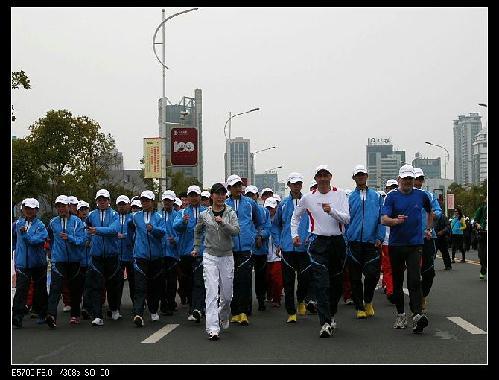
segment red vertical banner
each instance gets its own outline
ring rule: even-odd
[[[171,133],[171,161],[173,166],[193,166],[197,165],[198,159],[198,148],[197,129],[192,127],[188,128],[172,128]]]

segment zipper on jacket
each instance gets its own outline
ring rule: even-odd
[[[65,244],[65,246],[67,257],[67,262],[69,265],[70,261],[70,254],[68,250],[67,244],[67,240],[64,240]],[[66,233],[66,227],[67,221],[66,223],[66,218],[62,218],[63,224],[62,222],[63,233]]]
[[[100,214],[100,218],[101,226],[102,227],[104,226],[105,212],[105,210],[99,210]],[[104,258],[106,257],[105,250],[105,241],[104,236],[102,236],[103,246],[103,250],[102,257]]]
[[[152,261],[152,255],[150,242],[149,235],[149,231],[147,229],[147,223],[145,223],[146,230],[146,234],[148,242],[149,254],[149,261]],[[146,212],[146,218],[150,224],[150,218],[152,218],[148,215],[149,213],[150,212]]]
[[[361,230],[361,237],[360,241],[363,242],[363,227],[364,221],[365,203],[365,199],[362,199],[362,192],[360,192],[361,196],[362,204],[362,213]],[[367,197],[367,189],[366,191],[366,199]]]
[[[24,241],[25,246],[26,250],[26,268],[29,268],[28,263],[28,256],[29,258],[28,251],[28,244]],[[26,232],[27,235],[28,231],[28,229]],[[26,226],[27,228],[27,224],[26,222]]]

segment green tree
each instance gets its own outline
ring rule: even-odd
[[[475,210],[481,205],[481,199],[487,195],[487,181],[485,180],[479,185],[474,185],[467,187],[453,183],[449,186],[448,191],[449,193],[453,193],[455,198],[455,207],[460,208],[465,216],[473,217]]]
[[[58,194],[74,195],[81,199],[92,200],[100,184],[108,179],[107,170],[116,162],[115,143],[112,137],[101,132],[99,124],[85,116],[74,117],[69,110],[52,110],[29,127],[31,133],[19,145],[13,153],[13,166],[21,173],[34,172],[28,183],[24,182],[19,178],[22,174],[17,174],[13,180],[13,192],[18,198],[25,194],[38,194],[46,199],[51,206]]]
[[[11,88],[14,89],[19,89],[19,86],[21,86],[25,89],[29,89],[31,88],[30,81],[28,77],[23,70],[18,72],[11,72]],[[11,106],[11,119],[13,123],[16,119],[16,116],[14,114],[14,108],[12,104]]]

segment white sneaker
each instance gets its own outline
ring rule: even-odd
[[[393,326],[394,329],[405,329],[407,326],[407,321],[406,314],[404,313],[400,314],[397,314],[396,319]]]
[[[192,315],[194,314],[190,314],[187,318],[188,321],[196,321],[196,318]]]
[[[103,319],[99,318],[95,318],[91,323],[92,323],[92,326],[103,326],[104,324],[104,323]]]
[[[67,312],[71,311],[71,306],[69,305],[64,305],[63,310],[63,312]]]
[[[151,315],[151,321],[159,321],[160,317],[159,314],[155,313],[154,313],[152,314]]]
[[[331,325],[330,324],[331,330],[331,334],[332,336],[335,332],[337,328],[337,323],[334,318],[332,318]]]
[[[228,320],[220,320],[220,325],[224,330],[228,329],[230,325],[230,321]]]
[[[112,311],[112,318],[113,320],[117,320],[122,319],[122,315],[120,314],[119,310],[115,310],[117,311]]]
[[[325,322],[321,328],[320,333],[320,337],[323,338],[327,338],[331,337],[332,333],[330,324],[326,322],[326,324]]]

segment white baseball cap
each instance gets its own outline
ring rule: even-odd
[[[317,175],[321,170],[325,170],[326,171],[332,175],[332,173],[330,169],[329,169],[327,165],[320,165],[316,168],[314,176],[314,178],[316,174]]]
[[[274,191],[270,188],[267,187],[267,188],[262,189],[261,192],[262,195],[267,192],[269,192],[273,193]]]
[[[422,177],[424,177],[424,173],[422,169],[420,168],[414,168],[414,170],[415,178]]]
[[[277,194],[273,194],[273,198],[274,198],[279,202],[281,202],[281,197]]]
[[[38,208],[39,208],[39,203],[36,199],[32,198],[28,198],[23,201],[23,203],[24,207],[28,207],[33,209]]]
[[[242,183],[242,180],[240,176],[233,174],[228,177],[226,182],[227,186],[232,186],[237,183],[240,182]]]
[[[90,208],[88,207],[90,207],[89,203],[86,202],[82,200],[81,199],[78,203],[77,208],[77,210],[79,210],[84,207]]]
[[[60,203],[67,205],[69,203],[68,201],[68,197],[65,195],[60,195],[56,198],[55,203],[55,204]]]
[[[313,187],[317,185],[317,183],[315,179],[313,179],[310,183],[309,188]]]
[[[176,197],[175,200],[175,202],[174,202],[177,206],[181,207],[182,206],[182,202],[180,198]]]
[[[257,187],[253,185],[248,185],[250,186],[247,186],[245,190],[245,194],[249,193],[258,194],[258,189]]]
[[[359,173],[363,173],[367,174],[368,173],[367,170],[364,165],[360,165],[360,163],[358,166],[357,164],[353,170],[353,176],[354,176]]]
[[[142,191],[140,198],[146,198],[152,200],[156,199],[155,198],[155,196],[153,192],[149,190]]]
[[[303,184],[303,176],[299,173],[295,172],[293,172],[288,175],[287,182],[293,183],[302,182]]]
[[[352,190],[350,189],[346,189],[344,190],[347,196],[351,194]]]
[[[101,189],[97,191],[95,198],[96,199],[101,196],[105,198],[110,198],[110,194],[108,190],[104,189]]]
[[[73,196],[68,196],[68,203],[71,204],[76,204],[76,205],[78,204],[78,200],[77,197]]]
[[[266,199],[264,203],[264,207],[268,207],[275,208],[277,207],[277,201],[274,197],[270,197]]]
[[[117,205],[122,202],[127,203],[127,204],[130,203],[130,199],[125,195],[120,195],[116,200],[116,205]]]
[[[413,179],[415,176],[414,169],[412,165],[406,164],[399,169],[399,177],[402,178],[412,177]]]
[[[393,179],[388,179],[390,180],[387,180],[385,188],[386,187],[390,187],[394,185],[397,185],[398,187],[398,181]]]
[[[131,207],[135,206],[141,208],[142,208],[142,205],[140,200],[138,199],[136,199],[131,202]]]
[[[187,190],[187,194],[191,194],[189,193],[194,192],[199,195],[201,194],[201,190],[199,186],[195,185],[191,185],[193,186],[189,186]]]
[[[381,191],[377,191],[379,195],[380,194],[382,196],[386,196],[386,195],[385,191],[379,190]]]
[[[202,191],[201,194],[202,199],[203,197],[206,198],[210,198],[211,195],[210,192],[205,190],[206,191]]]
[[[169,200],[175,200],[176,196],[175,192],[171,190],[168,190],[164,191],[161,197],[162,200],[168,199]]]

